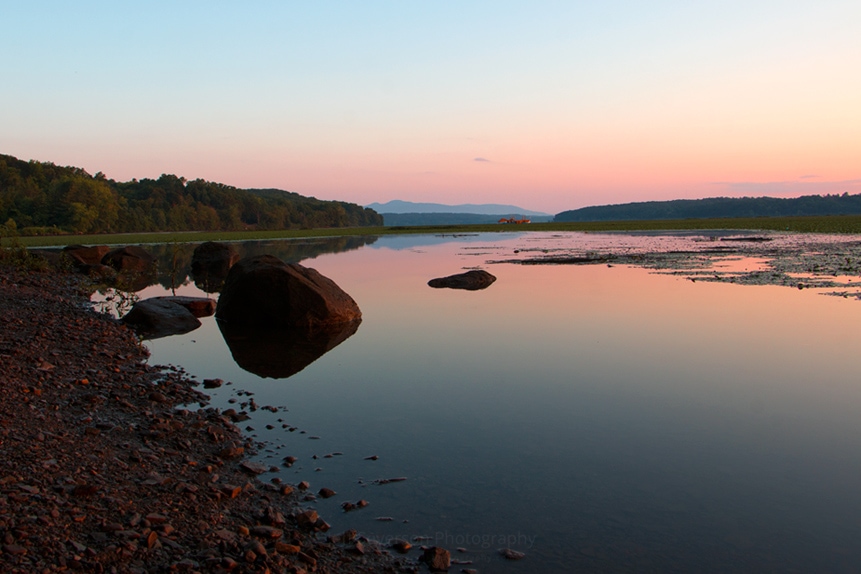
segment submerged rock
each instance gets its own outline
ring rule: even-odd
[[[279,328],[326,328],[356,321],[361,318],[361,312],[356,302],[333,281],[313,269],[296,264],[288,264],[273,256],[263,255],[242,259],[233,266],[227,276],[216,310],[216,317],[232,327]]]
[[[469,290],[481,290],[490,286],[497,278],[484,270],[471,270],[464,273],[433,279],[427,283],[431,288],[447,288]]]

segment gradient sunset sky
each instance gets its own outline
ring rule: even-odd
[[[509,203],[552,213],[589,205],[658,199],[753,195],[792,196],[819,193],[861,193],[861,1],[846,1],[474,1],[283,1],[57,2],[0,0],[0,53],[4,54],[0,98],[0,154],[82,167],[121,181],[170,173],[243,187],[275,187],[321,198],[366,203],[395,199],[448,203]]]

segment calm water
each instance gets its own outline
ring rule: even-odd
[[[148,342],[152,364],[179,364],[199,378],[221,378],[232,383],[212,392],[214,407],[238,407],[251,391],[257,404],[284,408],[275,413],[261,409],[251,413],[249,433],[265,443],[258,458],[276,466],[287,454],[300,458],[294,466],[262,477],[311,482],[311,492],[327,486],[339,494],[313,503],[337,533],[349,527],[375,539],[430,537],[425,543],[449,547],[455,559],[469,561],[481,572],[857,571],[861,565],[861,385],[857,359],[861,341],[861,302],[819,295],[812,290],[705,283],[624,266],[529,266],[485,263],[517,252],[549,250],[576,244],[587,250],[611,242],[615,249],[667,249],[691,238],[553,234],[491,235],[457,237],[384,237],[302,261],[335,281],[356,299],[365,317],[357,333],[289,379],[259,378],[236,365],[212,317],[193,333]],[[430,289],[427,280],[480,265],[499,278],[488,290],[473,292]],[[496,551],[503,546],[526,552],[525,560],[507,563]],[[341,502],[369,500],[365,509],[343,513]],[[407,481],[381,485],[373,480],[407,476]],[[161,294],[162,287],[150,287],[142,295]],[[192,284],[177,292],[199,293]]]

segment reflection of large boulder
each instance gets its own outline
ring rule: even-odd
[[[219,291],[231,267],[239,260],[239,256],[235,248],[229,244],[213,242],[207,242],[195,247],[192,259],[192,276],[199,288],[210,293]]]
[[[166,298],[153,298],[137,301],[128,312],[121,320],[136,330],[147,339],[153,339],[171,335],[187,333],[199,327],[201,323],[187,308]]]
[[[296,264],[288,264],[273,256],[263,255],[242,259],[232,267],[226,279],[216,308],[216,317],[234,327],[246,326],[251,327],[276,328],[292,327],[321,328],[361,319],[361,312],[355,301],[335,283],[315,270]]]
[[[261,377],[278,378],[287,378],[298,372],[354,334],[361,323],[361,319],[328,327],[315,329],[299,328],[264,329],[234,326],[219,321],[218,325],[236,363],[243,369]]]
[[[446,288],[470,290],[480,290],[489,287],[497,278],[484,270],[471,270],[464,273],[454,275],[446,277],[433,279],[429,281],[428,285],[433,288]]]

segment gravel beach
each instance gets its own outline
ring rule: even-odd
[[[297,485],[264,483],[256,479],[257,468],[244,457],[255,448],[226,414],[206,406],[206,398],[180,369],[147,365],[147,353],[130,330],[111,317],[93,312],[80,276],[50,272],[24,272],[0,266],[0,542],[0,569],[4,572],[58,572],[72,570],[87,572],[413,572],[416,566],[350,531],[335,534],[313,509],[302,507]]]

